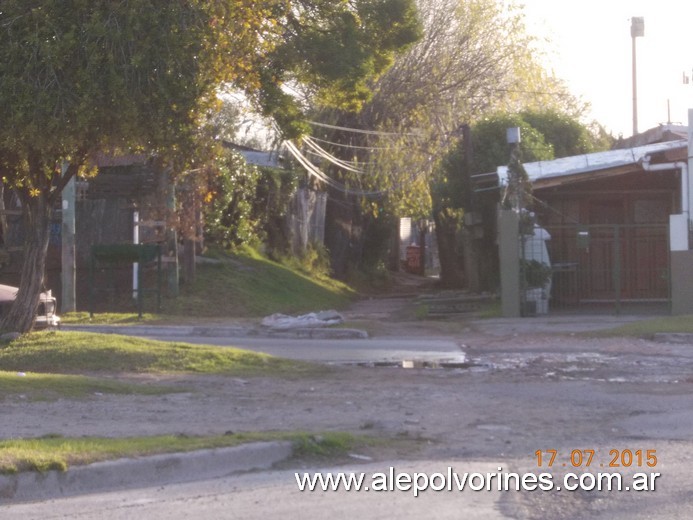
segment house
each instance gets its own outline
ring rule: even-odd
[[[621,143],[622,148],[602,152],[523,164],[533,187],[533,208],[538,224],[548,231],[551,238],[547,243],[553,271],[551,305],[553,309],[578,306],[594,308],[595,304],[615,305],[618,311],[622,305],[639,304],[644,311],[659,303],[661,309],[668,310],[672,297],[672,286],[676,292],[680,285],[672,264],[674,251],[689,252],[691,190],[692,184],[688,164],[688,140],[680,138],[687,134],[680,129],[659,128]],[[507,182],[505,168],[499,168],[500,183]]]

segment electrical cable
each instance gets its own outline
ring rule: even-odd
[[[422,137],[422,134],[416,133],[407,133],[389,132],[369,130],[358,129],[320,123],[312,121],[307,121],[309,124],[320,127],[325,128],[344,131],[349,132],[369,135],[388,136],[396,136],[400,137],[405,136]]]
[[[344,144],[331,141],[315,137],[316,136],[310,136],[311,140],[320,142],[334,146],[339,147],[354,149],[360,149],[373,151],[374,150],[386,150],[390,148],[386,147],[363,146]]]

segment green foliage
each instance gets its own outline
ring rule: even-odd
[[[305,363],[290,361],[263,354],[232,348],[157,341],[139,338],[109,334],[99,334],[75,332],[56,332],[50,331],[25,335],[0,349],[0,365],[9,370],[26,370],[34,372],[59,373],[195,373],[241,375],[274,375],[306,373],[316,370],[315,366]]]
[[[161,319],[158,315],[143,313],[141,318],[138,313],[94,313],[93,317],[90,312],[77,312],[61,313],[61,324],[88,324],[117,325],[140,324],[146,322],[152,322]]]
[[[258,222],[262,228],[264,239],[264,243],[270,256],[275,257],[289,248],[286,224],[286,214],[291,199],[297,188],[299,176],[293,170],[282,170],[261,168],[253,203],[252,219]]]
[[[603,149],[601,144],[589,127],[583,124],[577,119],[566,114],[554,111],[531,111],[525,110],[519,116],[532,128],[540,132],[544,139],[553,149],[553,158],[560,158],[589,153]]]
[[[195,283],[184,288],[180,297],[164,303],[164,310],[166,314],[184,317],[236,317],[263,316],[278,312],[287,313],[299,313],[323,309],[342,308],[347,305],[355,293],[343,283],[328,278],[310,276],[302,269],[270,260],[258,252],[243,246],[233,256],[222,254],[218,265],[199,265]]]
[[[302,435],[295,440],[294,453],[295,457],[318,457],[322,458],[329,457],[341,456],[345,455],[357,445],[359,444],[359,439],[352,434],[341,432],[332,432],[328,433],[315,435]]]
[[[366,129],[382,129],[391,133],[386,136],[346,136],[337,132],[325,139],[340,142],[349,138],[349,143],[365,147],[369,152],[340,151],[347,155],[359,153],[359,161],[373,165],[366,176],[343,174],[362,189],[386,192],[387,196],[382,203],[389,212],[416,217],[430,217],[432,197],[439,198],[447,183],[453,191],[456,187],[454,178],[436,179],[441,172],[438,159],[453,147],[463,124],[473,124],[491,113],[536,104],[540,106],[573,106],[564,86],[549,79],[538,58],[533,38],[526,32],[522,12],[502,0],[423,0],[418,2],[423,26],[423,38],[396,59],[393,66],[375,82],[373,97],[358,115],[327,110],[317,115],[325,122]],[[428,191],[430,180],[441,185],[435,196]],[[539,143],[545,149],[548,143]]]
[[[90,155],[106,151],[125,152],[136,150],[158,153],[175,167],[192,163],[205,117],[217,103],[216,92],[224,84],[248,94],[269,115],[274,115],[286,134],[296,136],[307,129],[300,124],[302,109],[298,101],[280,93],[285,82],[306,84],[316,96],[342,106],[358,106],[367,96],[367,80],[384,70],[393,54],[416,38],[418,25],[412,0],[356,0],[352,2],[317,0],[131,0],[123,3],[110,0],[2,0],[0,11],[0,177],[18,192],[32,236],[28,237],[18,297],[1,324],[3,330],[28,331],[32,328],[34,303],[42,285],[48,237],[48,215],[66,183],[88,164]]]
[[[172,162],[183,162],[194,148],[202,117],[216,100],[216,90],[223,81],[248,89],[259,83],[257,71],[269,40],[262,35],[267,25],[265,3],[191,0],[138,0],[115,2],[108,0],[3,0],[0,9],[0,128],[0,174],[5,185],[13,188],[21,200],[27,231],[18,295],[10,310],[3,316],[0,329],[26,332],[33,326],[33,310],[42,286],[48,240],[49,215],[66,183],[88,165],[89,157],[99,152],[141,150],[160,153]]]
[[[259,234],[261,230],[260,223],[252,217],[256,192],[260,173],[256,167],[248,165],[239,154],[227,150],[220,156],[207,184],[208,193],[205,202],[205,236],[207,240],[226,248],[231,248],[255,241],[262,238]]]
[[[198,450],[231,447],[247,443],[284,441],[294,443],[294,457],[321,458],[345,456],[349,451],[366,448],[385,442],[374,437],[358,436],[343,432],[327,432],[318,434],[302,432],[246,432],[242,433],[209,436],[167,435],[119,438],[87,437],[73,438],[56,435],[49,435],[38,438],[4,440],[0,442],[0,474],[14,474],[26,471],[66,471],[69,467],[122,458],[135,458],[159,454],[187,452]],[[392,444],[393,440],[388,438],[388,443]]]
[[[29,149],[43,164],[42,173],[51,176],[60,158],[82,163],[87,152],[114,147],[145,146],[150,150],[163,146],[170,148],[193,136],[203,107],[214,101],[215,88],[221,81],[255,82],[247,71],[262,45],[257,31],[265,22],[250,7],[221,1],[162,1],[138,0],[126,2],[72,0],[66,1],[47,0],[41,1],[3,0],[0,16],[0,117],[5,123],[0,130],[0,149],[8,153],[14,182],[36,187],[35,172],[28,176],[22,161],[28,160]]]
[[[593,337],[638,337],[651,339],[653,335],[658,333],[671,334],[679,333],[684,334],[693,334],[693,315],[689,315],[670,316],[642,319],[628,323],[626,323],[614,328],[605,328],[602,331],[585,333],[585,335]]]
[[[511,149],[506,140],[506,129],[512,127],[519,127],[521,134],[520,152],[522,162],[530,162],[542,160],[550,160],[554,158],[554,150],[553,146],[539,129],[535,128],[528,123],[521,114],[500,114],[487,117],[472,126],[472,139],[474,152],[472,163],[472,172],[477,173],[495,172],[498,165],[508,164]]]
[[[483,239],[476,242],[477,253],[489,258],[480,268],[481,285],[491,289],[497,277],[497,267],[494,261],[495,209],[500,200],[500,190],[491,188],[487,191],[474,192],[475,187],[471,176],[496,172],[498,166],[507,164],[514,180],[507,188],[503,203],[510,207],[517,205],[524,207],[531,206],[531,186],[523,165],[524,162],[555,159],[556,155],[587,153],[603,146],[604,141],[577,120],[561,112],[551,110],[537,111],[526,110],[515,114],[496,114],[477,121],[471,128],[470,142],[459,139],[441,159],[431,181],[431,194],[438,233],[438,240],[441,265],[441,279],[450,283],[454,282],[458,262],[456,233],[461,223],[461,213],[468,211],[478,212],[482,217]],[[506,140],[506,130],[510,127],[520,127],[521,141],[519,149],[513,150]],[[449,218],[454,214],[458,215],[458,219]]]
[[[371,96],[369,82],[385,71],[391,64],[396,54],[420,38],[421,31],[414,0],[360,0],[352,2],[325,0],[295,0],[287,3],[287,10],[283,13],[286,19],[282,24],[281,43],[274,50],[262,75],[262,85],[257,98],[266,115],[271,115],[278,121],[286,136],[292,138],[308,129],[296,123],[301,110],[295,99],[283,92],[278,86],[283,82],[295,80],[300,84],[312,85],[312,98],[323,105],[356,112]]]
[[[238,153],[225,149],[217,158],[215,167],[207,169],[207,179],[205,183],[205,221],[204,234],[208,243],[232,250],[244,245],[256,246],[264,242],[270,255],[277,256],[288,249],[285,219],[288,206],[297,186],[297,176],[294,171],[269,168],[260,168],[247,164]]]
[[[547,265],[536,260],[520,260],[520,272],[523,274],[526,287],[533,288],[542,288],[551,279],[552,272],[551,268]]]
[[[0,399],[5,399],[10,396],[19,394],[31,400],[56,400],[62,398],[83,398],[96,393],[109,394],[127,394],[158,395],[183,391],[179,388],[156,386],[75,375],[43,374],[20,372],[6,372],[0,371]]]
[[[433,212],[471,207],[471,185],[470,174],[467,170],[467,165],[462,141],[459,141],[440,161],[430,184],[431,197],[433,204]]]
[[[508,164],[522,174],[522,163],[546,160],[577,154],[587,153],[604,149],[605,142],[599,135],[595,135],[591,129],[574,118],[556,111],[534,111],[526,110],[516,114],[498,114],[484,118],[471,127],[472,151],[471,159],[465,156],[465,144],[461,139],[445,154],[436,173],[431,189],[435,207],[470,208],[474,199],[483,204],[495,204],[498,200],[498,194],[473,194],[470,176],[479,174],[495,172],[498,166]],[[518,155],[511,158],[511,149],[506,140],[506,130],[510,127],[520,127],[521,141]]]
[[[298,256],[294,255],[278,255],[277,260],[283,265],[316,279],[320,279],[324,280],[328,279],[331,273],[329,253],[323,244],[309,243],[302,255]]]
[[[463,124],[472,125],[491,113],[503,110],[514,111],[526,106],[573,106],[573,99],[565,87],[543,70],[533,37],[526,30],[522,13],[513,4],[499,0],[419,0],[418,4],[423,28],[422,38],[395,59],[394,65],[374,82],[374,94],[358,114],[335,110],[320,110],[313,119],[345,127],[386,131],[380,135],[318,130],[315,137],[357,148],[330,147],[329,151],[341,159],[365,165],[366,174],[331,170],[331,174],[350,187],[382,194],[362,205],[364,215],[375,213],[374,205],[388,214],[426,219],[447,207],[457,208],[470,206],[469,169],[465,167],[461,149],[456,166],[440,164],[449,150],[454,148]],[[348,241],[354,248],[341,265],[369,250],[355,233]],[[334,255],[348,249],[330,243]],[[540,148],[549,149],[550,145],[538,136]],[[504,144],[502,157],[507,161],[508,151]],[[367,234],[380,229],[364,226]]]

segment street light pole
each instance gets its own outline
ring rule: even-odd
[[[636,50],[636,38],[644,36],[644,17],[633,17],[631,20],[632,54],[632,78],[633,100],[633,135],[637,135],[638,131],[637,98],[637,83]]]

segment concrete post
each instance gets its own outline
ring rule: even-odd
[[[693,253],[690,249],[690,237],[692,229],[690,207],[693,196],[693,109],[688,110],[688,180],[687,185],[688,193],[687,207],[682,207],[682,215],[671,215],[670,220],[671,237],[680,236],[687,231],[687,240],[670,241],[671,248],[670,256],[671,311],[673,315],[693,314],[693,277],[690,276],[691,266],[693,266]],[[686,184],[682,182],[682,189]]]
[[[687,203],[687,207],[682,208],[682,212],[687,213],[689,221],[688,225],[689,233],[689,243],[691,243],[691,231],[693,228],[693,223],[691,220],[693,217],[691,213],[691,204],[693,204],[693,109],[688,109],[688,151],[687,155],[688,161],[688,179],[687,186],[688,190]]]
[[[75,242],[75,215],[76,193],[76,179],[73,177],[67,184],[63,190],[62,195],[62,218],[61,241],[61,303],[60,312],[64,313],[69,312],[74,312],[76,309],[76,265]],[[63,164],[63,174],[67,171],[68,163]]]

